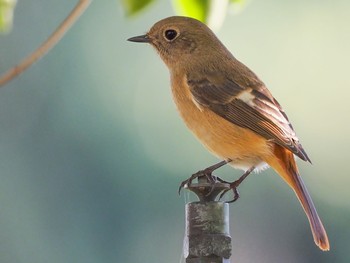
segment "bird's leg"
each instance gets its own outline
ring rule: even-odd
[[[214,187],[214,185],[217,179],[218,178],[212,175],[213,171],[214,171],[232,161],[229,159],[221,161],[220,162],[208,167],[193,174],[187,179],[182,182],[179,187],[178,191],[179,195],[181,190],[185,185],[190,186],[193,180],[199,177],[204,176],[205,176],[210,184]],[[211,192],[210,190],[210,192],[209,195]]]
[[[219,178],[217,178],[220,182],[225,183],[229,183],[230,187],[230,189],[224,190],[220,196],[219,199],[220,200],[223,196],[226,193],[230,190],[232,190],[234,196],[232,200],[228,201],[227,202],[227,203],[231,203],[236,201],[240,196],[237,188],[245,179],[255,168],[255,166],[253,166],[249,168],[240,178],[235,181],[231,183],[225,181]]]

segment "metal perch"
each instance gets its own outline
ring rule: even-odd
[[[231,239],[229,231],[229,205],[224,202],[215,200],[222,191],[229,189],[229,184],[217,182],[215,183],[214,187],[207,181],[206,177],[198,177],[198,183],[192,183],[189,187],[185,185],[185,188],[195,193],[200,200],[186,204],[186,226],[184,242],[184,256],[187,263],[228,263],[232,252]]]

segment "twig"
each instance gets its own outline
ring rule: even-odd
[[[91,0],[79,0],[79,1],[68,16],[43,44],[38,47],[35,51],[25,58],[17,65],[10,69],[0,77],[0,86],[2,86],[8,82],[13,79],[24,71],[36,61],[46,54],[50,49],[54,47],[68,30],[76,21],[80,15],[84,12],[91,2]]]

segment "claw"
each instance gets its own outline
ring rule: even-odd
[[[210,196],[213,192],[215,188],[215,185],[217,181],[217,177],[216,177],[212,175],[213,171],[217,169],[230,162],[231,162],[231,158],[226,160],[222,161],[206,168],[206,169],[198,171],[198,172],[193,174],[187,179],[181,182],[178,191],[179,196],[183,187],[184,188],[187,184],[187,188],[191,186],[193,180],[200,177],[205,177],[210,185],[211,186],[210,190],[207,194],[206,196]]]
[[[239,192],[237,188],[238,184],[237,186],[237,181],[232,182],[234,183],[230,183],[230,188],[225,190],[220,194],[219,199],[220,201],[221,199],[228,191],[232,190],[233,192],[233,196],[234,196],[232,200],[228,201],[225,202],[228,203],[232,203],[238,200],[240,196]]]
[[[216,177],[211,174],[212,172],[212,170],[207,168],[208,169],[201,170],[193,174],[187,179],[181,182],[178,191],[179,196],[183,187],[184,188],[187,184],[187,187],[190,187],[192,183],[193,180],[199,177],[204,176],[208,179],[207,180],[211,185],[211,189],[208,195],[211,194],[215,187]]]
[[[247,170],[239,179],[231,183],[229,183],[219,178],[218,179],[220,182],[224,183],[228,183],[230,186],[230,188],[223,191],[219,197],[219,201],[228,191],[232,190],[233,192],[233,199],[229,201],[225,201],[228,203],[232,203],[238,200],[240,196],[238,189],[237,190],[238,186],[244,181],[244,179],[256,168],[253,166]]]
[[[192,182],[196,177],[192,177],[194,176],[194,173],[191,177],[181,182],[181,183],[178,190],[178,194],[180,195],[182,188],[183,188],[187,185],[188,186],[190,186]]]
[[[205,195],[208,196],[210,196],[213,192],[215,188],[215,185],[217,181],[217,177],[212,175],[213,174],[206,174],[207,181],[209,182],[210,186],[211,187],[209,192]]]
[[[220,195],[218,200],[220,201],[225,194],[230,190],[232,189],[230,188],[231,189],[227,189],[223,191]]]

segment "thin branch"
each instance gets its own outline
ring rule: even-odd
[[[44,43],[40,46],[32,53],[20,62],[20,63],[9,70],[0,77],[0,86],[2,86],[8,82],[13,79],[24,71],[36,61],[45,55],[49,50],[55,46],[68,30],[76,21],[83,12],[84,12],[91,2],[91,0],[80,0],[68,16]]]

